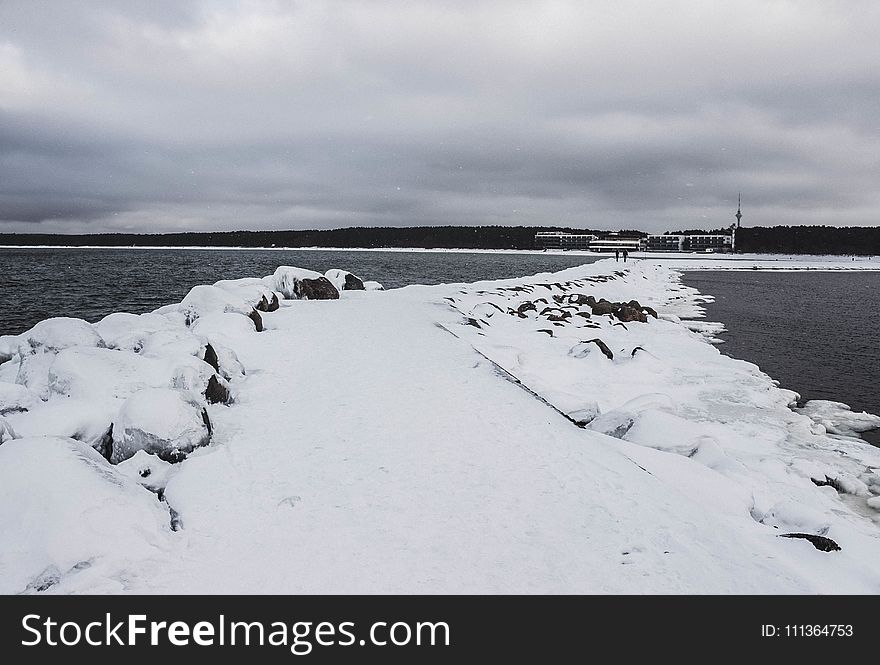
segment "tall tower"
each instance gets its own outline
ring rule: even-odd
[[[736,221],[735,225],[732,225],[731,230],[731,251],[734,252],[736,251],[736,233],[740,226],[740,221],[742,217],[741,208],[741,193],[739,193],[738,198],[738,207],[737,211],[735,215]]]
[[[739,193],[738,200],[738,208],[735,216],[737,221],[736,222],[736,228],[738,229],[740,226],[740,221],[742,217],[741,208],[741,193]]]

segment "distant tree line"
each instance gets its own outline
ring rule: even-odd
[[[800,254],[873,255],[880,255],[880,227],[785,226],[773,227],[743,227],[738,230],[736,236],[736,248],[738,252]]]
[[[599,231],[562,227],[439,226],[435,227],[357,227],[328,230],[278,231],[241,231],[200,233],[132,234],[113,233],[68,235],[50,234],[0,234],[0,245],[91,246],[163,246],[301,247],[405,248],[409,247],[483,249],[535,249],[534,236],[539,231],[562,231],[576,233],[603,233]],[[637,231],[621,231],[621,235],[646,235]]]
[[[310,247],[405,248],[409,247],[483,249],[535,249],[534,235],[540,231],[557,231],[603,235],[604,231],[563,227],[438,226],[434,227],[355,227],[331,230],[196,232],[160,234],[134,234],[112,233],[68,235],[52,234],[0,234],[0,245],[84,246],[153,246]],[[880,227],[778,226],[774,227],[742,227],[737,233],[737,252],[806,254],[810,253],[880,255]],[[635,230],[618,231],[620,236],[645,237],[646,233]],[[727,228],[709,232],[698,230],[671,233],[709,233],[726,232]]]

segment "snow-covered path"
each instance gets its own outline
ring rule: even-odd
[[[696,459],[579,428],[511,380],[457,332],[477,332],[442,298],[477,294],[477,287],[413,287],[391,292],[346,292],[340,301],[285,301],[280,309],[263,315],[264,333],[230,330],[225,339],[247,369],[233,406],[210,406],[215,440],[174,467],[164,495],[183,528],[145,533],[143,553],[98,556],[50,588],[56,592],[248,593],[880,593],[880,533],[868,518],[852,513],[835,497],[844,516],[833,534],[844,546],[840,552],[819,552],[808,541],[778,538],[779,530],[755,518],[755,488]],[[656,320],[648,324],[685,343],[715,350],[681,325]],[[607,263],[565,271],[566,279],[608,272]]]

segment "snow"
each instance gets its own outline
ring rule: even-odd
[[[873,421],[839,406],[807,409],[850,434],[835,433],[795,406],[797,394],[781,389],[755,365],[721,355],[710,342],[718,326],[693,324],[707,298],[682,283],[667,261],[630,261],[626,265],[605,261],[544,275],[497,281],[359,292],[332,301],[297,300],[297,282],[320,274],[284,266],[267,278],[218,284],[190,300],[199,317],[187,327],[179,304],[153,312],[171,327],[119,317],[102,322],[109,343],[143,333],[142,345],[106,350],[89,343],[48,355],[47,402],[3,417],[20,437],[0,445],[0,529],[16,549],[0,552],[2,591],[70,593],[120,591],[138,593],[880,593],[880,451],[851,434]],[[210,343],[236,395],[233,405],[208,404],[194,392],[213,369],[200,359]],[[245,314],[225,310],[236,298],[249,304],[264,286],[288,298],[277,311],[263,312],[265,331],[257,334]],[[641,323],[595,313],[574,294],[651,307],[659,314]],[[105,435],[111,421],[115,465],[63,434],[86,442]],[[807,540],[776,537],[792,532],[831,538],[842,550],[821,552]],[[96,535],[93,520],[113,523],[116,530]],[[0,377],[8,377],[18,356],[0,366]]]

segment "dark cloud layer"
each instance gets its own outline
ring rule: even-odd
[[[0,230],[45,232],[321,228],[356,225],[533,224],[657,230],[729,224],[739,189],[743,191],[747,224],[793,224],[875,225],[880,223],[880,7],[874,2],[559,2],[292,2],[261,0],[198,3],[5,0],[0,5]]]

